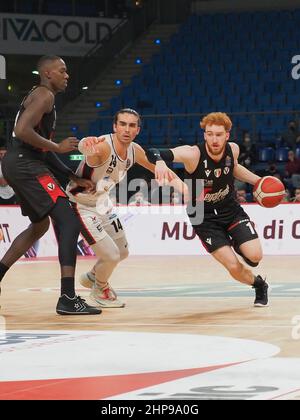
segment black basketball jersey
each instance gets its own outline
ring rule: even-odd
[[[56,112],[54,104],[52,110],[48,113],[43,114],[43,115],[37,126],[33,128],[38,134],[45,138],[49,140],[53,140],[56,123]],[[17,148],[24,148],[31,151],[38,152],[43,152],[42,149],[37,148],[25,142],[20,139],[18,139],[13,130],[11,141],[8,147]],[[40,86],[34,86],[23,99],[16,117],[14,127],[16,125],[20,117],[25,110],[24,103],[28,97],[33,91]]]
[[[227,143],[222,159],[218,162],[214,161],[208,154],[204,143],[198,146],[201,154],[198,165],[194,173],[190,174],[187,173],[187,178],[191,180],[189,183],[190,195],[190,204],[195,208],[199,202],[204,202],[204,214],[213,213],[225,212],[238,206],[238,204],[235,199],[234,178],[233,174],[234,166],[234,157],[230,145]],[[197,184],[197,180],[202,180],[202,189]]]

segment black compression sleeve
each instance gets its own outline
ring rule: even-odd
[[[151,163],[156,164],[157,161],[162,160],[166,162],[173,162],[174,160],[174,155],[171,149],[162,149],[150,148],[145,151],[148,159]]]
[[[73,171],[68,167],[58,158],[54,152],[47,152],[46,159],[46,164],[52,169],[54,173],[57,172],[60,174],[64,175],[68,177],[73,174]]]

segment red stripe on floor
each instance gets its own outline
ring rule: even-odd
[[[162,372],[109,376],[81,378],[60,379],[46,380],[14,381],[0,382],[0,400],[77,400],[98,400],[111,397],[167,382],[198,374],[215,370],[234,365],[237,363],[232,363],[223,365],[200,368],[182,370]]]

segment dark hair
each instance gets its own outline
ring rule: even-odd
[[[133,109],[129,108],[124,108],[120,110],[115,114],[113,122],[115,123],[113,124],[117,124],[118,118],[120,114],[128,113],[133,115],[137,117],[138,119],[138,125],[140,128],[141,124],[141,117],[139,113]]]
[[[37,63],[37,69],[39,73],[40,71],[45,64],[49,62],[58,61],[56,60],[61,60],[61,57],[54,55],[45,55],[40,58]]]

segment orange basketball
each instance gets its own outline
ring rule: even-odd
[[[258,203],[260,205],[264,207],[269,208],[275,207],[280,204],[286,194],[284,185],[277,177],[267,176],[262,178],[254,185],[253,190],[253,194],[254,198]]]

